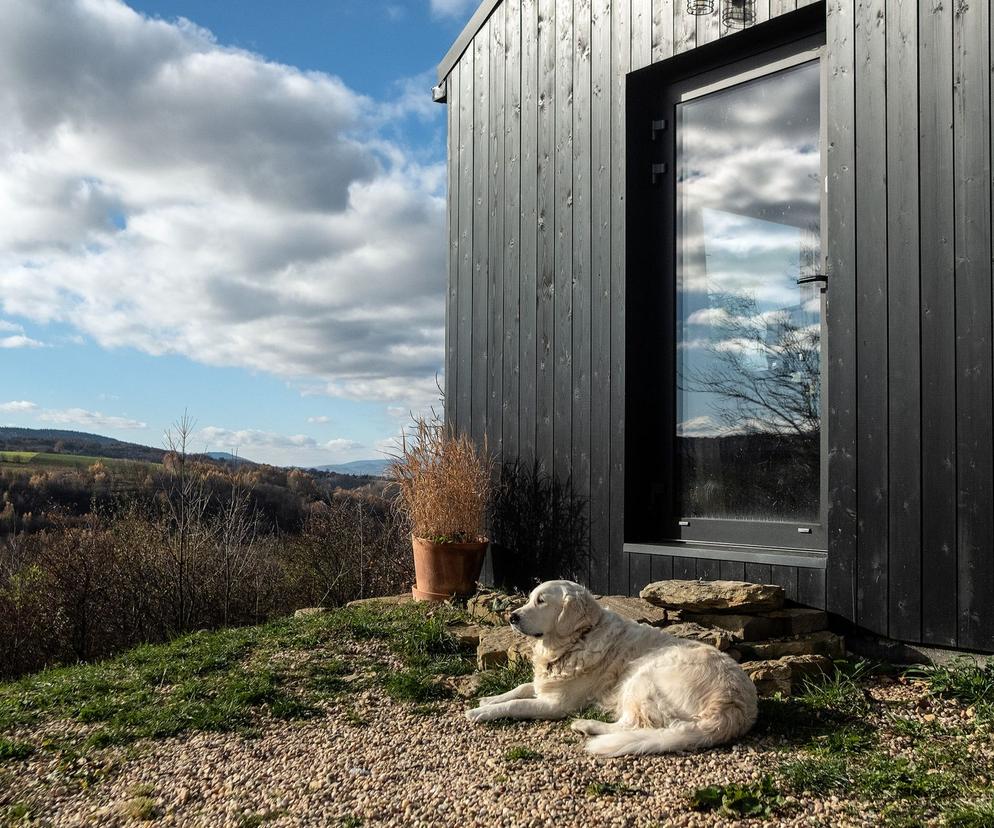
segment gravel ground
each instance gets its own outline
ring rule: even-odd
[[[326,706],[326,717],[301,722],[266,721],[258,736],[204,733],[101,752],[73,767],[58,766],[51,753],[40,752],[7,770],[20,798],[37,804],[41,825],[64,826],[141,824],[134,815],[144,809],[157,825],[216,827],[374,825],[420,826],[661,825],[705,827],[738,824],[790,826],[871,826],[879,823],[870,810],[836,798],[788,800],[785,817],[768,821],[734,822],[689,810],[688,795],[701,786],[755,780],[795,754],[774,738],[752,736],[736,746],[689,755],[598,760],[582,752],[583,738],[559,722],[475,726],[462,717],[468,702],[448,701],[425,707],[392,701],[373,687],[344,696]],[[955,705],[927,700],[917,684],[875,678],[866,691],[883,706],[929,721],[955,721],[969,714]],[[524,747],[541,754],[541,758],[512,760],[504,756],[513,747]],[[611,782],[620,789],[613,795],[591,795],[588,785]],[[884,748],[896,753],[902,747],[897,739]],[[59,724],[45,726],[52,735],[61,731]],[[374,651],[377,645],[365,642],[360,648]]]
[[[123,814],[137,789],[155,799],[160,825],[252,826],[254,814],[271,826],[323,826],[343,824],[352,816],[365,824],[483,826],[508,825],[715,826],[725,824],[711,815],[688,812],[687,793],[703,785],[758,778],[765,765],[762,748],[747,744],[696,755],[597,760],[582,752],[582,738],[560,723],[525,723],[496,727],[473,726],[462,717],[463,704],[445,703],[434,716],[412,713],[410,706],[390,703],[377,693],[365,692],[355,701],[354,710],[370,722],[366,726],[352,725],[333,709],[327,718],[304,723],[273,724],[258,739],[206,733],[146,746],[140,756],[125,762],[118,773],[87,791],[67,789],[51,792],[44,817],[59,826],[127,824]],[[843,802],[811,802],[792,820],[769,824],[798,825],[858,824],[839,816]],[[587,786],[595,782],[621,783],[631,790],[616,796],[587,796]],[[509,761],[503,757],[508,748],[524,745],[542,754],[541,760]],[[31,763],[30,774],[43,778],[52,770],[43,761]]]

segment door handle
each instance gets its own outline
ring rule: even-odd
[[[802,276],[797,279],[796,282],[799,286],[804,285],[818,285],[823,291],[827,288],[828,278],[826,274],[810,274],[812,275]]]

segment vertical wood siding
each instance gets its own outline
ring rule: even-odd
[[[994,651],[994,489],[991,262],[994,209],[991,173],[992,26],[989,5],[938,0],[826,0],[828,295],[829,560],[827,570],[624,553],[626,74],[728,35],[718,17],[696,18],[675,0],[503,0],[447,76],[449,175],[449,281],[446,338],[447,417],[500,450],[504,458],[540,462],[588,501],[592,551],[590,585],[599,592],[634,592],[658,578],[741,578],[782,584],[790,599],[820,607],[878,633],[907,641]],[[757,25],[810,4],[813,0],[756,0]]]

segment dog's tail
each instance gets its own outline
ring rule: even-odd
[[[689,751],[724,743],[747,732],[756,717],[734,707],[726,708],[692,721],[675,721],[665,728],[656,729],[646,728],[622,730],[593,737],[587,743],[586,750],[593,754],[605,756],[619,756],[631,754],[648,754]]]
[[[700,729],[695,722],[678,722],[666,728],[654,729],[647,728],[619,731],[593,737],[586,743],[586,749],[589,753],[605,756],[619,756],[631,754],[652,754],[693,750],[713,744],[709,734]]]

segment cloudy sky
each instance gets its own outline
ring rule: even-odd
[[[0,425],[83,429],[155,446],[184,408],[197,420],[201,446],[273,463],[312,465],[372,457],[409,414],[436,401],[435,379],[442,369],[445,262],[444,108],[429,101],[434,68],[476,6],[471,0],[134,0],[0,0],[0,294]]]

